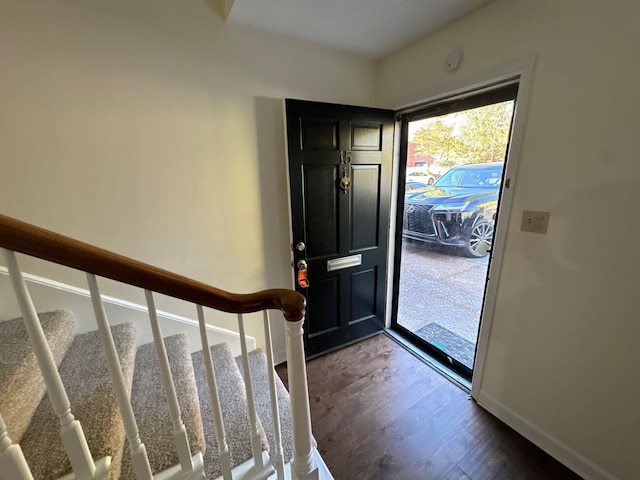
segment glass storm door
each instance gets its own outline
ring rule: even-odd
[[[406,159],[400,167],[394,286],[393,328],[425,351],[467,379],[471,379],[495,231],[503,182],[503,177],[517,92],[517,83],[500,89],[435,106],[403,116],[402,123],[402,158]]]

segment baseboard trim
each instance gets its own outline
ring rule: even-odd
[[[66,293],[76,295],[83,297],[90,298],[90,292],[86,289],[81,288],[44,277],[23,272],[22,275],[26,282],[36,284]],[[122,299],[101,294],[102,301],[107,304],[141,313],[148,314],[148,310],[147,306],[139,304]],[[199,324],[196,320],[169,312],[158,310],[157,313],[158,318],[184,324],[190,327],[199,328]],[[238,342],[240,337],[238,332],[230,330],[207,323],[206,330],[211,333],[235,338]],[[256,341],[254,337],[246,336],[249,350],[255,349]],[[8,277],[9,273],[6,267],[0,265],[0,274],[4,275]]]
[[[480,392],[478,404],[560,462],[587,480],[619,480],[614,476],[606,471],[581,454],[551,435],[543,431],[510,409],[484,393]]]
[[[274,354],[274,365],[276,366],[287,362],[286,350],[277,350],[279,351],[274,351],[273,356]]]

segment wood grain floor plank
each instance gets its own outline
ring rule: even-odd
[[[471,480],[463,471],[458,468],[460,467],[455,467],[452,471],[451,470],[443,480]]]
[[[477,405],[468,394],[385,335],[381,334],[345,348],[307,362],[312,423],[318,449],[336,480],[516,480],[579,480],[579,477]],[[276,368],[286,386],[286,364]]]

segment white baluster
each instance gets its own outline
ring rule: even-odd
[[[262,454],[261,440],[258,428],[252,384],[250,374],[248,355],[246,344],[246,337],[244,329],[244,323],[242,314],[238,314],[238,320],[242,357],[242,361],[244,373],[244,380],[247,399],[247,404],[248,416],[251,432],[251,441],[252,449],[255,465],[257,470],[262,470],[265,466],[263,461]]]
[[[34,480],[21,449],[19,445],[13,444],[8,434],[7,429],[2,416],[0,416],[0,471],[4,478],[20,480]]]
[[[303,479],[317,469],[313,457],[313,452],[309,397],[308,393],[306,367],[303,340],[303,327],[304,319],[296,322],[285,322],[285,332],[287,351],[287,360],[288,380],[291,403],[292,424],[294,448],[293,469],[292,474],[295,474],[297,479]]]
[[[62,443],[69,459],[76,478],[89,479],[105,478],[110,465],[110,457],[106,457],[95,463],[91,456],[80,422],[75,419],[70,410],[70,404],[44,333],[15,256],[14,252],[2,249],[15,293],[30,341],[45,383],[48,395],[54,410],[60,421]]]
[[[277,474],[277,480],[284,480],[285,476],[283,450],[281,436],[280,414],[279,412],[278,399],[276,387],[275,370],[273,357],[272,342],[270,329],[269,314],[267,310],[263,310],[267,363],[267,371],[270,389],[271,405],[271,411],[274,431],[275,443],[275,451],[273,455],[273,461]]]
[[[218,391],[214,368],[206,330],[206,326],[203,308],[201,305],[197,305],[197,309],[203,353],[203,357],[210,397],[211,407],[214,418],[219,459],[223,480],[232,480],[230,451],[227,444]]]
[[[174,440],[178,454],[182,472],[186,474],[193,472],[194,470],[186,429],[181,418],[181,412],[176,393],[164,342],[157,319],[157,314],[153,297],[152,292],[145,289],[145,294],[148,307],[157,358],[159,363],[160,373],[173,427],[174,433]]]
[[[145,445],[141,442],[138,429],[122,372],[119,359],[111,332],[95,275],[87,273],[86,274],[99,333],[110,376],[113,384],[120,413],[122,417],[126,436],[129,441],[132,464],[135,475],[138,480],[152,480],[152,474],[146,452]]]

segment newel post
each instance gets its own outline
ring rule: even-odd
[[[310,411],[303,337],[303,329],[304,317],[298,321],[285,321],[286,335],[287,363],[289,390],[291,399],[291,410],[294,448],[293,471],[298,479],[307,478],[316,468],[313,456],[313,450]]]

